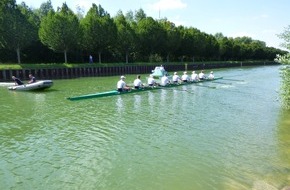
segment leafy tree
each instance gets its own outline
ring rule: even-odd
[[[278,36],[279,38],[284,40],[284,42],[280,45],[283,47],[289,50],[290,50],[290,25],[288,26],[287,26],[281,34],[278,34]]]
[[[144,10],[140,8],[139,10],[135,11],[135,17],[134,17],[136,22],[139,22],[143,19],[147,18],[147,16],[144,11]]]
[[[275,61],[283,64],[288,65],[282,69],[282,84],[281,91],[280,93],[282,97],[283,105],[286,109],[290,110],[290,66],[289,68],[290,62],[290,53],[288,52],[284,52],[284,54],[277,54],[277,56],[275,59]],[[286,49],[290,50],[290,25],[287,27],[286,27],[284,31],[280,34],[278,34],[278,37],[284,40],[284,43],[281,44],[281,46],[286,48]]]
[[[83,32],[83,45],[84,49],[85,49],[92,52],[97,51],[98,53],[99,59],[99,63],[101,63],[101,55],[103,50],[111,48],[114,44],[114,40],[116,39],[117,33],[117,29],[115,24],[113,20],[110,16],[101,6],[102,5],[97,6],[96,4],[93,4],[84,19],[81,20],[81,25]]]
[[[136,36],[135,32],[132,28],[129,22],[130,21],[127,21],[125,17],[121,11],[119,11],[114,20],[116,24],[118,32],[117,43],[118,48],[126,54],[126,63],[128,63],[128,59],[130,50],[134,49],[134,44]]]
[[[149,56],[149,55],[157,53],[161,53],[161,51],[160,51],[164,45],[166,33],[165,31],[160,24],[151,17],[146,17],[148,18],[141,19],[137,24],[136,33],[137,31],[138,36],[138,40],[139,50],[141,54]]]
[[[47,46],[55,52],[60,51],[64,53],[65,64],[67,61],[67,52],[75,48],[79,45],[79,40],[81,36],[81,32],[78,19],[74,13],[67,7],[66,3],[64,3],[61,8],[55,13],[52,11],[49,12],[48,15],[44,17],[41,23],[39,31],[39,35],[41,42]]]
[[[14,0],[5,0],[1,2],[0,7],[1,11],[0,12],[0,40],[0,45],[4,48],[16,51],[17,55],[17,59],[18,63],[21,63],[21,49],[30,45],[33,41],[37,40],[37,29],[33,19],[36,19],[31,15],[33,15],[32,11],[23,3],[19,6],[16,5]]]
[[[171,54],[175,54],[179,47],[180,47],[181,43],[181,36],[178,29],[176,28],[174,23],[171,22],[166,19],[163,19],[159,21],[161,25],[162,26],[166,33],[164,34],[166,35],[165,38],[166,38],[164,44],[164,52],[166,52],[166,59],[168,63]]]
[[[48,0],[48,1],[41,4],[39,9],[36,9],[35,11],[38,16],[39,16],[40,20],[44,17],[47,16],[50,11],[54,12],[53,6],[52,5],[51,0]]]

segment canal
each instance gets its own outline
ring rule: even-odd
[[[280,82],[280,66],[261,66],[259,67],[242,67],[214,70],[215,76],[224,76],[223,80],[203,84],[202,86],[192,85],[125,95],[75,101],[68,101],[67,97],[105,91],[114,89],[120,76],[82,78],[61,80],[54,80],[54,87],[42,92],[24,92],[8,91],[6,87],[0,87],[0,189],[72,189],[125,190],[129,189],[200,190],[281,189],[290,185],[290,113],[281,109],[279,94]],[[136,75],[127,75],[126,82],[132,83]],[[141,77],[145,83],[146,74]]]

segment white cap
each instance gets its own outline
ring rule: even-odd
[[[195,73],[195,71],[192,71],[192,73]]]
[[[174,75],[178,74],[176,73],[178,72],[174,72]]]
[[[125,79],[125,76],[122,76],[119,78],[124,79]]]
[[[209,72],[212,74],[213,72],[214,71]]]
[[[185,74],[187,74],[186,70],[184,73]]]

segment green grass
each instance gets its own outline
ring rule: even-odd
[[[144,63],[146,62],[131,63],[125,64],[127,63],[100,63],[102,64],[96,63],[92,64],[86,63],[66,63],[68,64],[62,63],[52,63],[46,64],[42,63],[36,64],[20,64],[10,63],[12,64],[4,63],[6,64],[0,63],[0,70],[11,70],[32,69],[43,69],[70,68],[81,68],[79,67],[86,68],[97,67],[118,66],[126,66],[131,65],[135,66],[148,65],[156,66],[157,65],[163,64],[164,66],[169,65],[174,65],[189,64],[187,65],[196,64],[207,64],[228,63],[240,63],[241,61],[213,61],[209,62],[194,62],[196,63],[188,62],[181,63],[181,62],[161,63]],[[263,62],[265,61],[242,61],[243,63],[248,63]],[[267,61],[265,62],[269,62],[271,61]]]

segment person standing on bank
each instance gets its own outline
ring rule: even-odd
[[[93,58],[91,54],[89,57],[89,63],[93,63]]]
[[[35,83],[36,82],[36,78],[31,74],[29,74],[30,81],[29,79],[28,84]]]
[[[137,77],[134,81],[134,88],[136,89],[140,89],[143,85],[141,79],[140,80],[141,76],[139,75],[137,75]]]
[[[15,85],[23,85],[24,83],[19,79],[14,76],[12,76],[13,81],[14,79]]]
[[[129,85],[128,87],[127,85],[124,80],[125,80],[125,76],[121,76],[119,81],[117,83],[117,88],[118,92],[120,92],[129,91],[130,89]]]

